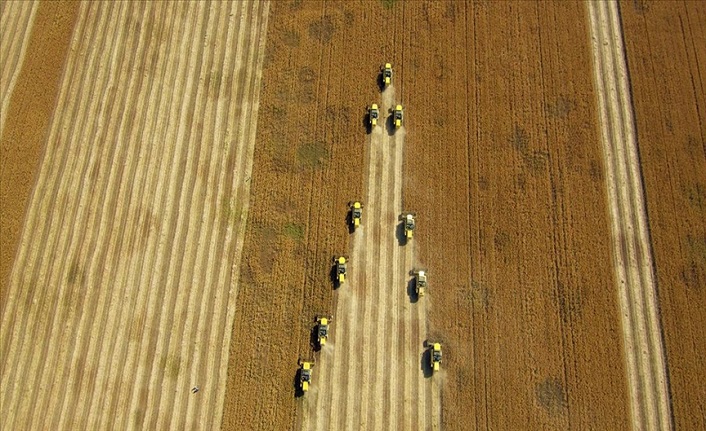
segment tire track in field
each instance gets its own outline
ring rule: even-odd
[[[2,428],[100,429],[149,426],[218,428],[220,424],[237,277],[249,196],[248,178],[251,166],[269,2],[227,4],[200,4],[82,3],[43,162],[32,199],[2,318],[3,383]],[[194,380],[203,388],[197,398],[189,392]]]
[[[612,223],[615,275],[620,299],[623,334],[630,392],[632,425],[634,429],[663,430],[672,428],[666,369],[653,270],[653,264],[647,228],[644,195],[637,151],[637,146],[619,13],[616,2],[587,2],[592,38],[595,80],[597,87],[607,184]]]
[[[356,232],[351,252],[349,281],[337,293],[335,331],[332,335],[333,352],[321,354],[311,391],[305,396],[301,429],[347,429],[415,429],[438,428],[440,420],[440,403],[429,399],[440,394],[437,386],[423,378],[420,362],[426,332],[427,297],[412,305],[407,294],[408,274],[414,265],[413,243],[402,245],[398,236],[398,215],[404,210],[402,196],[405,128],[389,135],[387,121],[370,132],[369,142],[365,206],[362,227]],[[381,113],[386,114],[396,104],[394,87],[390,87],[382,94]]]
[[[10,1],[2,3],[2,11],[0,15],[0,27],[4,36],[0,40],[0,67],[2,68],[0,78],[0,93],[2,97],[0,108],[0,136],[3,131],[9,104],[16,80],[22,66],[28,41],[32,31],[36,11],[39,4],[37,0],[30,1]]]

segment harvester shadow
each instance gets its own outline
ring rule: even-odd
[[[367,111],[363,114],[362,119],[363,127],[365,128],[366,134],[371,134],[373,129],[371,124],[369,111]]]
[[[294,393],[294,397],[297,398],[301,398],[304,394],[304,392],[301,387],[300,383],[301,369],[300,370],[299,368],[295,374],[293,383]]]
[[[396,129],[394,123],[394,115],[391,111],[390,114],[386,117],[385,124],[385,128],[388,134],[388,136],[394,136]]]
[[[407,240],[404,228],[404,221],[398,223],[396,227],[395,235],[399,246],[403,246],[407,244]]]
[[[330,280],[332,284],[334,290],[338,289],[340,286],[338,279],[338,275],[336,263],[331,267],[329,277],[330,275]]]
[[[314,352],[319,352],[322,348],[319,342],[318,337],[318,325],[314,325],[311,330],[310,333],[310,345],[311,345]]]
[[[376,82],[379,90],[380,92],[384,92],[385,88],[383,72],[382,70],[378,73]]]
[[[355,231],[355,227],[354,225],[352,211],[349,210],[346,216],[346,222],[348,229],[349,234],[353,234]]]
[[[420,366],[423,373],[424,378],[431,378],[433,374],[433,370],[431,364],[431,349],[426,348],[426,341],[425,343],[425,349],[421,356],[421,362]]]
[[[419,298],[418,294],[416,292],[416,285],[415,278],[413,278],[408,281],[407,286],[407,295],[409,296],[410,302],[411,303],[413,304],[418,302]]]

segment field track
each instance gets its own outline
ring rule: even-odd
[[[616,2],[587,2],[592,34],[595,72],[600,114],[613,241],[614,269],[620,299],[624,345],[627,365],[627,376],[630,389],[632,421],[634,429],[665,430],[672,427],[666,369],[659,316],[641,173],[640,169],[622,34]]]
[[[269,2],[167,4],[82,2],[45,151],[2,310],[2,429],[192,428],[219,428],[243,232],[248,210],[249,182],[258,102],[258,93]]]
[[[367,190],[362,225],[354,235],[349,262],[350,278],[337,292],[335,319],[330,344],[324,347],[314,375],[313,390],[304,401],[302,429],[308,430],[347,429],[438,429],[440,424],[439,375],[432,379],[428,367],[422,367],[423,342],[427,333],[426,321],[428,297],[412,303],[409,281],[414,262],[414,241],[405,244],[398,217],[403,210],[403,164],[405,127],[392,134],[391,124],[383,120],[399,100],[395,95],[395,87],[390,87],[382,93],[381,122],[366,139],[368,157],[366,186]]]

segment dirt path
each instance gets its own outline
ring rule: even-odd
[[[635,136],[634,124],[619,16],[616,2],[587,2],[593,42],[595,78],[598,92],[608,190],[612,220],[615,276],[619,291],[625,352],[631,398],[633,429],[670,429],[672,425],[666,371],[656,296],[652,259],[646,220],[644,196]]]
[[[441,424],[438,380],[425,378],[420,362],[426,333],[427,298],[411,304],[408,285],[414,262],[414,241],[405,245],[400,236],[404,234],[399,228],[398,215],[405,209],[402,194],[405,127],[393,134],[386,121],[373,130],[366,142],[368,148],[367,189],[362,227],[355,233],[351,250],[349,281],[337,292],[336,318],[332,334],[332,343],[324,349],[317,364],[312,391],[305,396],[302,429],[421,429],[436,428]],[[382,95],[381,112],[385,118],[397,102],[394,87],[390,87]]]
[[[2,380],[8,389],[3,395],[2,424],[5,429],[198,428],[220,427],[237,279],[243,232],[248,209],[249,183],[264,40],[269,2],[240,2],[232,4],[82,3],[47,145],[10,284],[6,308],[2,318]]]

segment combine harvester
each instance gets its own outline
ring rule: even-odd
[[[351,221],[353,229],[356,230],[360,226],[362,215],[362,211],[363,205],[360,201],[356,201],[348,204],[351,212]]]
[[[440,371],[440,365],[442,361],[442,344],[437,342],[427,343],[430,353],[430,368],[435,372]]]
[[[392,67],[390,63],[386,63],[383,68],[382,74],[383,78],[384,87],[387,88],[391,83],[393,73],[392,71]]]
[[[395,129],[399,129],[402,125],[403,117],[403,109],[402,105],[398,104],[395,108],[393,112],[393,119],[395,127]]]
[[[370,108],[368,109],[369,123],[371,127],[371,129],[377,126],[377,122],[379,117],[379,109],[377,104],[372,104]]]
[[[411,213],[404,213],[398,218],[403,221],[404,225],[405,237],[408,242],[413,238],[414,231],[416,227],[416,213],[409,212]]]
[[[414,270],[415,282],[415,291],[418,297],[422,297],[426,294],[427,285],[426,270]]]
[[[334,260],[336,268],[336,280],[339,287],[344,284],[346,280],[347,270],[347,259],[345,256],[335,257]]]
[[[311,383],[312,371],[314,365],[314,361],[304,361],[300,359],[299,362],[300,369],[299,370],[299,384],[301,389],[304,393],[308,391]]]
[[[333,318],[332,316],[328,315],[320,315],[316,317],[316,321],[318,326],[317,335],[317,339],[319,347],[323,347],[327,344],[329,329],[329,325]]]

